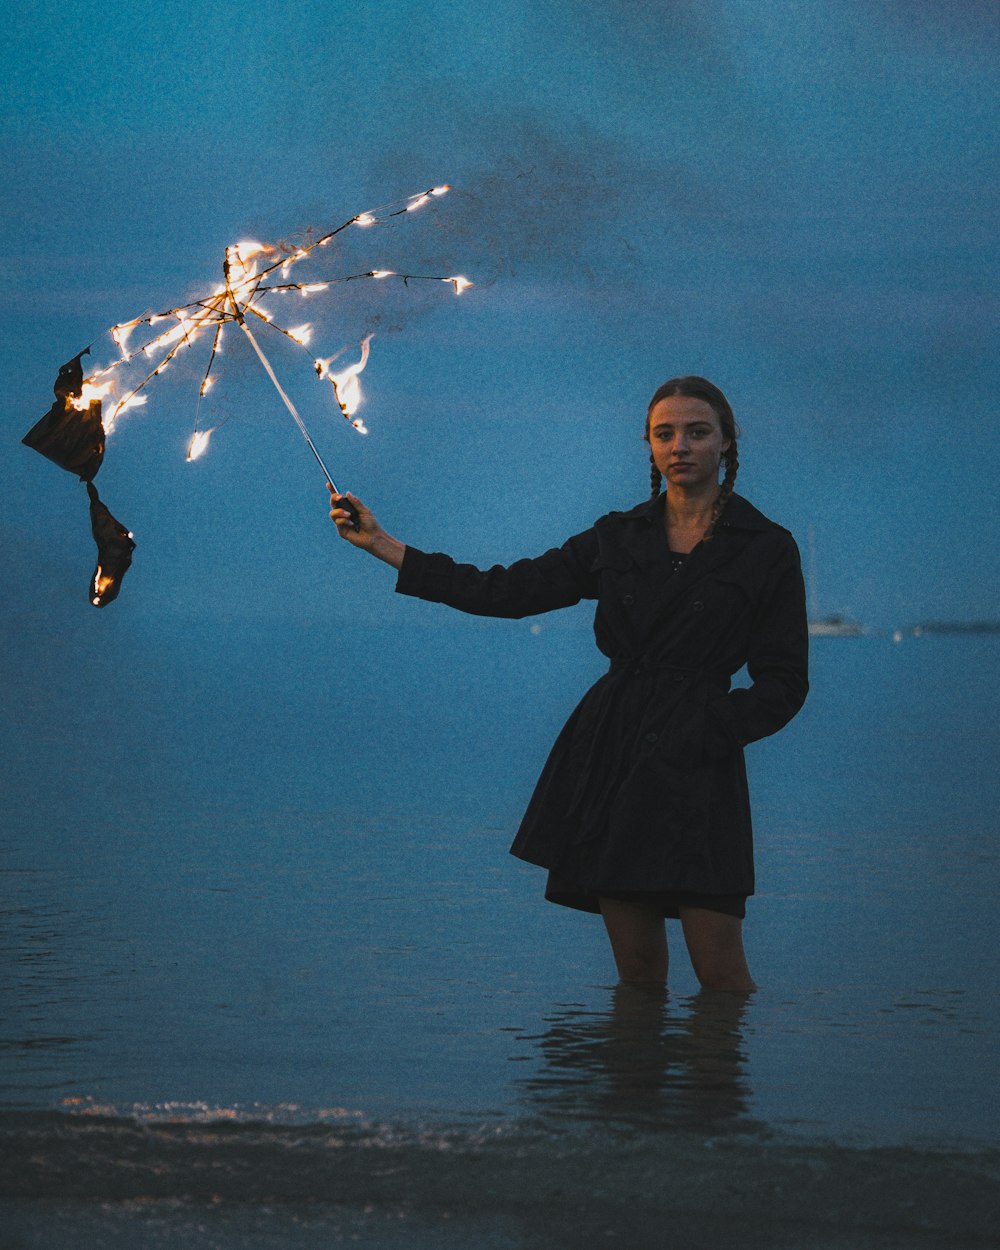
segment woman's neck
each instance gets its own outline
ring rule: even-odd
[[[702,523],[707,524],[720,493],[719,484],[713,484],[706,489],[693,494],[675,486],[667,491],[665,514],[668,527],[690,528]]]
[[[701,542],[711,526],[713,509],[720,492],[717,485],[709,490],[692,495],[688,492],[669,490],[666,497],[665,525],[669,550],[679,553],[689,553]]]

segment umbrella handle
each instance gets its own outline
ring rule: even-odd
[[[355,532],[360,532],[361,527],[360,516],[356,507],[350,499],[345,496],[333,496],[332,504],[336,507],[348,512],[350,516],[352,527]]]

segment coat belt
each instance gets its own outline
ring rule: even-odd
[[[724,693],[730,690],[730,674],[723,671],[674,665],[657,657],[645,654],[612,657],[608,671],[618,676],[623,675],[639,676],[656,674],[667,676],[679,683],[691,679],[702,679],[717,687]]]

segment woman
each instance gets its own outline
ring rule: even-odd
[[[729,403],[718,387],[698,376],[668,380],[651,398],[644,435],[650,446],[652,497],[629,512],[613,512],[544,556],[483,572],[441,554],[428,554],[392,539],[354,496],[359,528],[334,496],[331,514],[342,537],[398,569],[397,591],[477,614],[516,618],[596,599],[595,636],[611,667],[577,706],[552,749],[511,849],[514,855],[549,869],[547,899],[603,915],[621,980],[663,983],[668,961],[664,917],[679,917],[695,972],[705,988],[747,992],[754,988],[741,940],[746,897],[754,890],[751,825],[743,746],[779,730],[800,709],[807,692],[807,629],[804,588],[798,552],[793,537],[732,491],[738,469],[737,428]],[[730,679],[746,663],[752,686],[730,691]]]

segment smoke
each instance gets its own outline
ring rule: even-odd
[[[457,144],[445,173],[454,190],[434,207],[434,228],[419,257],[428,264],[472,270],[480,286],[513,277],[597,290],[635,280],[640,266],[636,241],[650,212],[651,173],[633,150],[580,123],[565,133],[528,113],[480,121],[473,131],[476,142]],[[382,150],[368,176],[373,183],[416,185],[427,181],[427,157],[410,149]]]

